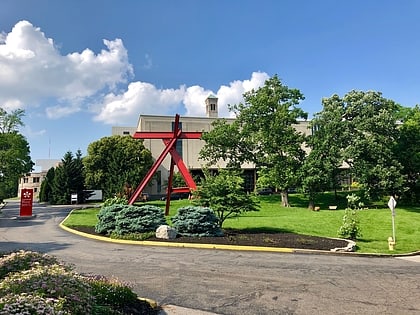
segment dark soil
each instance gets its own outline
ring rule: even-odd
[[[252,246],[270,247],[303,249],[320,250],[326,250],[328,251],[334,248],[343,247],[347,246],[347,241],[343,240],[296,234],[292,233],[269,233],[247,232],[231,230],[225,230],[224,236],[218,237],[193,237],[179,236],[175,239],[169,240],[152,237],[147,239],[149,241],[171,242],[188,243],[218,244],[229,245]],[[73,227],[73,228],[86,233],[100,235],[94,232],[94,228],[86,227]]]

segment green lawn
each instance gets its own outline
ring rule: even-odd
[[[331,195],[321,197],[321,201],[316,204],[321,207],[321,211],[309,211],[303,198],[297,194],[290,196],[290,201],[293,207],[287,208],[280,206],[280,196],[276,195],[259,197],[261,210],[257,212],[249,212],[226,220],[223,226],[225,228],[285,232],[328,237],[338,237],[337,231],[341,225],[345,204],[342,197],[339,202],[334,203]],[[367,253],[384,253],[389,254],[406,253],[420,250],[420,207],[397,207],[395,220],[396,232],[396,247],[394,251],[388,251],[388,237],[392,236],[392,224],[391,211],[382,205],[382,208],[362,210],[358,212],[362,236],[357,242],[358,252]],[[68,226],[94,226],[96,222],[96,215],[100,209],[75,210],[64,224]],[[191,204],[188,200],[171,201],[170,213],[168,217],[168,223],[171,216],[175,215],[178,208]],[[164,208],[165,201],[152,201],[148,203]],[[338,210],[328,210],[328,205],[338,204]]]

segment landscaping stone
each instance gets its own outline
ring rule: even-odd
[[[163,239],[175,239],[177,235],[177,231],[173,228],[167,225],[162,225],[158,227],[156,231],[156,238]]]

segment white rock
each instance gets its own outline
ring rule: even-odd
[[[158,227],[156,231],[156,238],[165,239],[175,239],[177,235],[177,231],[173,228],[167,225],[162,225]]]

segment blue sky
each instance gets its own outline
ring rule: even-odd
[[[156,0],[152,1],[134,0],[117,1],[101,0],[48,1],[43,0],[1,0],[0,8],[0,106],[8,110],[24,107],[26,114],[22,131],[30,144],[32,159],[61,159],[66,152],[80,149],[85,156],[88,144],[111,134],[111,126],[136,126],[140,114],[204,116],[204,100],[210,93],[218,96],[221,116],[229,117],[227,105],[241,102],[244,91],[261,86],[267,78],[277,74],[285,85],[298,89],[306,96],[300,106],[311,115],[322,109],[321,100],[334,94],[342,96],[352,90],[374,90],[404,106],[413,106],[420,103],[420,1],[362,0],[347,1],[255,0]]]

